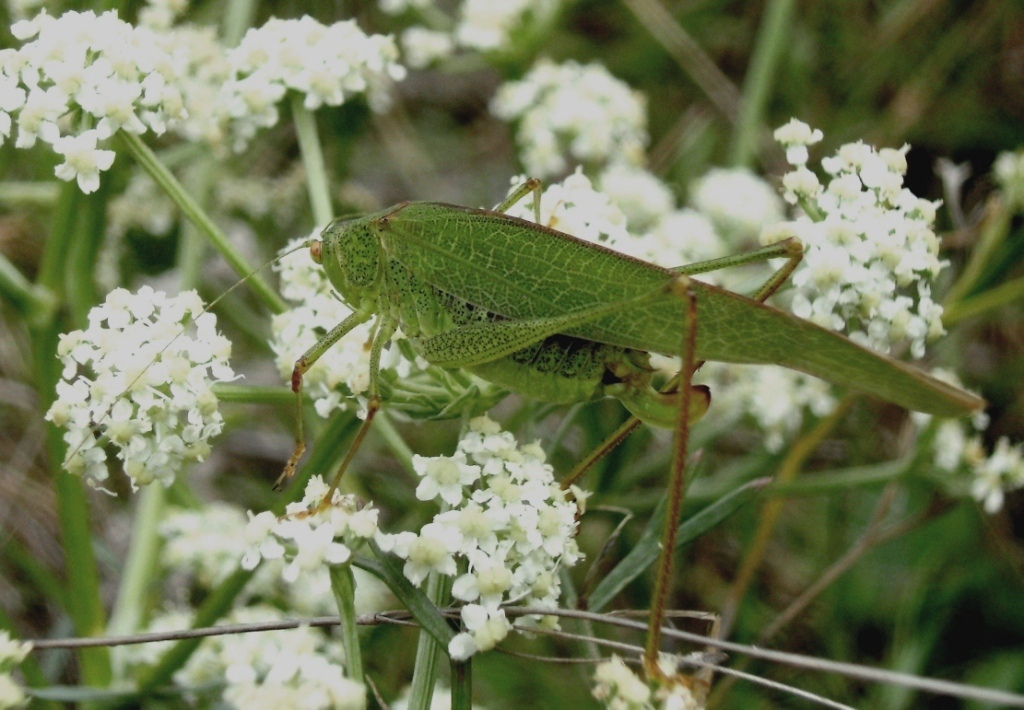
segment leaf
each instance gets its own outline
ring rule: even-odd
[[[595,612],[602,610],[624,587],[641,574],[657,559],[661,551],[660,542],[665,510],[665,498],[659,503],[635,547],[601,582],[589,597],[588,610]],[[756,496],[769,482],[768,477],[751,481],[729,493],[680,524],[677,535],[676,549],[715,527]]]
[[[397,561],[394,557],[383,552],[376,544],[370,541],[369,545],[377,559],[356,556],[353,560],[353,564],[373,574],[383,581],[412,614],[418,623],[445,649],[455,634],[447,619],[443,617],[425,593],[408,581],[400,569]]]

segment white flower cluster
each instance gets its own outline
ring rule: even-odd
[[[607,708],[615,710],[697,710],[703,706],[693,694],[685,677],[677,676],[677,659],[669,654],[659,654],[658,664],[667,679],[654,691],[616,655],[596,666],[592,695]]]
[[[19,48],[0,49],[0,145],[11,135],[13,123],[17,122],[16,148],[31,148],[38,140],[50,145],[65,160],[54,169],[58,179],[76,180],[82,192],[91,193],[99,187],[99,174],[111,167],[115,153],[97,146],[119,130],[138,135],[150,130],[159,135],[185,115],[183,99],[177,84],[182,60],[166,50],[158,34],[146,28],[137,28],[119,19],[114,11],[98,14],[90,12],[67,12],[57,19],[41,12],[36,18],[15,23],[10,30],[24,44]],[[71,122],[71,116],[78,111],[87,120]]]
[[[805,124],[794,121],[775,132],[797,169],[784,177],[785,199],[801,205],[809,215],[764,230],[761,241],[766,244],[790,236],[798,236],[805,245],[804,259],[791,279],[795,290],[792,312],[829,329],[846,332],[852,340],[886,353],[899,343],[908,342],[913,357],[922,358],[926,342],[943,334],[942,307],[931,298],[931,282],[946,264],[938,258],[939,239],[932,229],[938,204],[918,198],[903,186],[907,148],[877,150],[860,142],[842,146],[834,157],[822,160],[822,169],[831,177],[824,188],[806,165],[806,146],[820,139],[820,132],[811,131]]]
[[[97,485],[108,478],[104,446],[113,444],[134,489],[157,480],[168,486],[186,463],[203,460],[210,451],[209,440],[221,432],[224,423],[211,384],[236,378],[228,362],[232,344],[216,331],[216,316],[205,311],[203,302],[193,290],[171,297],[144,285],[135,295],[121,287],[109,293],[105,302],[89,311],[89,328],[61,335],[57,353],[63,364],[62,380],[57,383],[57,397],[45,418],[68,431],[63,435],[69,451],[63,466],[71,473],[85,477],[91,485]]]
[[[499,3],[492,0],[463,0],[457,11],[457,20],[444,17],[433,7],[429,19],[433,29],[423,26],[413,26],[402,32],[401,41],[405,61],[410,67],[421,69],[442,58],[452,55],[458,47],[479,52],[504,51],[514,47],[516,36],[534,24],[544,24],[558,9],[561,0],[507,0]],[[421,11],[432,3],[421,0],[380,0],[381,9],[390,14],[400,14],[411,8]],[[450,31],[439,30],[438,25],[450,26]]]
[[[175,673],[174,682],[185,688],[201,688],[205,686],[224,686],[219,698],[226,708],[277,708],[296,707],[321,709],[336,708],[360,710],[366,706],[366,690],[364,684],[345,676],[341,646],[317,628],[302,627],[295,629],[215,636],[205,639],[183,668]],[[286,614],[268,604],[231,610],[224,618],[224,623],[237,624],[282,621]],[[150,623],[148,631],[172,631],[191,627],[193,611],[170,611]],[[154,664],[174,642],[160,642],[133,648],[129,663],[141,667]]]
[[[506,83],[500,88],[491,105],[492,112],[499,118],[518,121],[516,138],[523,167],[532,176],[546,178],[566,172],[574,161],[592,165],[617,161],[632,164],[642,163],[648,138],[646,127],[646,103],[643,96],[613,76],[597,62],[582,66],[571,61],[558,65],[542,59],[519,81]]]
[[[139,24],[160,31],[167,31],[174,23],[188,8],[189,0],[147,0],[144,7],[139,9]]]
[[[454,41],[449,33],[420,26],[414,26],[403,31],[400,36],[403,59],[408,67],[415,69],[423,69],[436,62],[453,54],[455,47]]]
[[[640,710],[650,707],[651,691],[647,683],[631,670],[619,656],[613,655],[610,659],[597,665],[594,676],[593,696],[606,707],[624,710]]]
[[[251,545],[245,533],[250,519],[243,510],[231,504],[214,502],[199,510],[171,509],[161,523],[160,532],[164,542],[160,558],[162,567],[170,573],[192,579],[200,589],[213,590],[237,569],[240,560],[251,553]],[[287,584],[282,577],[288,561],[282,557],[262,562],[245,588],[245,598],[267,601],[294,612],[309,615],[325,615],[337,612],[327,568],[323,566],[303,573],[302,584]],[[383,583],[359,569],[353,569],[357,581],[355,604],[358,613],[377,611],[387,608],[390,597]]]
[[[600,172],[595,181],[598,189],[612,201],[624,214],[631,230],[635,233],[649,228],[675,210],[676,206],[675,196],[665,183],[649,171],[639,166],[616,162],[608,166]]]
[[[296,306],[290,310],[274,316],[271,323],[271,348],[275,354],[275,361],[282,376],[289,382],[295,362],[312,346],[332,328],[353,312],[337,295],[326,276],[322,266],[313,261],[307,249],[295,249],[308,239],[295,239],[282,249],[283,256],[274,268],[279,272],[281,295]],[[365,346],[372,339],[373,325],[368,323],[357,327],[322,355],[303,378],[303,391],[313,399],[316,412],[325,418],[338,408],[344,408],[351,398],[365,393],[369,385],[369,349]],[[403,357],[399,349],[393,344],[382,353],[381,370],[393,369],[402,377],[409,377],[414,367],[420,368],[424,363],[413,363]]]
[[[159,525],[160,534],[164,541],[160,557],[162,566],[174,572],[187,573],[204,589],[213,589],[237,569],[239,561],[248,550],[243,534],[248,518],[243,510],[231,504],[220,502],[213,502],[198,510],[184,509],[174,509],[168,512]],[[254,587],[251,581],[247,586],[247,591],[252,591]],[[263,588],[264,584],[256,584],[254,588]]]
[[[690,203],[696,210],[709,218],[718,232],[735,248],[756,241],[764,227],[782,220],[784,216],[784,205],[778,194],[765,180],[746,169],[712,168],[693,183],[690,192]]]
[[[764,433],[763,444],[769,452],[778,452],[802,427],[804,412],[808,411],[816,417],[824,417],[833,411],[836,401],[829,383],[806,374],[778,367],[753,366],[708,362],[700,370],[697,379],[711,387],[714,394],[714,405],[708,413],[709,422],[733,423],[747,417]]]
[[[978,414],[968,423],[961,420],[939,420],[933,439],[934,454],[933,463],[938,470],[948,473],[966,473],[969,477],[966,487],[974,499],[981,503],[987,513],[993,514],[1002,509],[1006,493],[1024,488],[1024,443],[1013,444],[1005,437],[999,437],[990,456],[986,452],[981,433],[988,427],[988,417],[984,414]],[[915,413],[912,418],[923,429],[931,420],[931,416]],[[934,375],[956,384],[961,384],[949,373],[935,370]]]
[[[365,34],[354,21],[341,21],[327,26],[305,15],[297,20],[272,19],[260,28],[250,29],[237,47],[227,54],[232,75],[224,87],[223,96],[231,116],[236,119],[237,140],[247,142],[258,129],[275,125],[278,120],[277,105],[289,89],[304,94],[304,106],[311,111],[325,105],[338,106],[353,94],[366,93],[372,107],[384,109],[388,102],[388,80],[402,80],[406,70],[397,62],[398,50],[392,37]]]
[[[287,504],[285,516],[280,518],[268,511],[251,516],[244,535],[250,549],[242,559],[242,567],[253,570],[262,559],[286,559],[288,563],[281,575],[286,582],[293,583],[302,575],[320,569],[324,566],[346,564],[351,558],[353,549],[378,536],[377,522],[379,510],[369,505],[359,508],[354,495],[343,495],[335,489],[330,505],[321,505],[329,489],[321,477],[315,476],[308,482],[302,501]]]
[[[981,503],[988,514],[994,513],[1002,508],[1006,493],[1024,488],[1024,444],[1011,445],[1007,437],[1000,437],[991,455],[979,459],[970,455],[972,448],[977,452],[977,447],[972,447],[970,441],[966,452],[965,461],[972,464],[971,469],[973,480],[971,486],[972,496]]]
[[[514,603],[556,609],[560,592],[559,566],[571,567],[583,557],[575,542],[578,506],[560,489],[538,443],[518,447],[514,437],[485,416],[470,421],[470,430],[451,457],[414,457],[414,467],[422,479],[416,491],[419,500],[441,499],[449,505],[417,533],[404,532],[382,538],[381,546],[406,560],[404,575],[418,585],[432,572],[456,577],[461,559],[468,569],[453,581],[452,595],[466,604],[461,611],[465,631],[457,635],[448,646],[452,658],[463,659],[493,647],[505,637],[511,627],[500,605]],[[517,620],[517,627],[555,626],[554,616]],[[584,494],[573,491],[579,501]]]
[[[550,184],[544,188],[540,197],[540,224],[585,240],[621,250],[621,244],[633,239],[626,228],[627,221],[625,214],[606,194],[594,189],[590,181],[579,168],[560,182]],[[509,209],[507,214],[531,221],[535,219],[534,208],[534,195],[529,195]],[[524,175],[511,178],[510,194],[526,181]]]
[[[499,3],[488,0],[464,0],[454,35],[456,41],[460,46],[481,51],[490,51],[507,49],[516,30],[523,26],[530,17],[536,18],[548,15],[558,8],[560,0],[505,0]]]
[[[388,84],[405,76],[393,38],[363,33],[352,20],[326,26],[308,17],[295,20],[272,19],[263,27],[250,30],[237,48],[225,49],[212,29],[190,25],[170,26],[185,7],[181,0],[169,0],[146,7],[139,28],[117,18],[117,13],[67,12],[56,19],[44,13],[11,26],[14,36],[25,43],[18,49],[0,49],[0,145],[10,136],[16,119],[16,147],[29,148],[41,140],[66,160],[55,169],[59,179],[76,180],[84,193],[98,189],[100,173],[111,167],[115,154],[98,146],[120,129],[135,134],[175,130],[188,140],[203,140],[216,147],[229,142],[236,151],[244,148],[258,130],[278,123],[278,104],[289,89],[303,93],[306,109],[339,105],[352,94],[366,93],[372,108],[382,109],[388,104]],[[88,120],[71,123],[77,111]]]
[[[22,706],[27,700],[22,689],[11,674],[19,664],[23,662],[32,649],[32,643],[14,641],[6,630],[0,630],[0,708],[12,708]]]

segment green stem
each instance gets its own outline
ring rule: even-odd
[[[1019,277],[969,298],[953,302],[943,313],[943,325],[949,327],[964,319],[976,316],[986,311],[1006,305],[1024,297],[1024,277]]]
[[[281,404],[294,405],[295,396],[289,387],[281,386],[265,386],[243,385],[228,383],[214,383],[212,387],[212,391],[220,401],[225,402],[253,404]]]
[[[409,699],[409,710],[430,710],[437,673],[443,649],[427,630],[420,630],[413,677]],[[448,578],[432,571],[428,576],[426,594],[431,603],[438,608],[446,600],[449,592]]]
[[[77,635],[85,637],[105,635],[105,615],[100,598],[97,566],[92,551],[92,532],[89,519],[88,502],[81,479],[59,471],[56,475],[57,508],[65,553],[69,606]],[[112,674],[109,654],[106,648],[96,647],[80,650],[77,655],[83,684],[95,687],[105,687],[109,684]],[[56,461],[64,460],[62,456]]]
[[[158,525],[167,495],[165,487],[159,484],[153,484],[146,487],[141,495],[133,522],[131,541],[116,601],[107,630],[108,635],[121,635],[135,633],[142,627],[146,606],[147,593],[152,589],[152,582],[155,578],[160,544]],[[114,668],[118,677],[123,677],[123,668]]]
[[[253,26],[253,20],[256,14],[256,0],[230,0],[223,12],[221,24],[221,31],[224,47],[236,47],[249,27]]]
[[[418,478],[412,464],[413,452],[390,421],[385,412],[381,412],[375,419],[373,423],[376,430],[384,439],[394,456],[408,473],[415,478]]]
[[[945,323],[950,311],[956,311],[978,282],[997,249],[1005,240],[1011,226],[1012,210],[998,194],[994,194],[986,205],[985,214],[980,226],[979,235],[966,265],[946,296],[944,304],[947,310],[943,317]],[[957,321],[964,316],[958,316]]]
[[[325,226],[332,221],[333,217],[329,187],[329,182],[314,114],[304,107],[302,95],[297,92],[292,92],[290,97],[294,122],[305,172],[314,220],[317,225]]]
[[[96,636],[104,634],[105,615],[100,596],[98,574],[93,548],[88,503],[81,479],[66,474],[61,467],[67,450],[59,428],[49,424],[46,428],[46,450],[57,499],[57,511],[65,560],[68,610],[78,636]],[[91,264],[70,264],[66,258],[75,239],[94,239],[95,235],[81,234],[82,226],[95,227],[94,213],[103,209],[104,202],[96,196],[84,198],[73,183],[63,188],[43,253],[37,285],[54,294],[58,302],[66,302],[65,293],[70,289],[75,294],[75,278],[91,278]],[[42,409],[47,410],[54,400],[56,383],[60,378],[60,364],[55,356],[60,331],[69,325],[64,318],[55,318],[31,328],[35,383]],[[89,648],[77,652],[80,675],[83,684],[98,687],[107,687],[111,677],[110,657],[106,648]]]
[[[191,628],[200,628],[212,625],[230,609],[236,597],[255,572],[239,568],[216,589],[206,600],[198,611]],[[173,674],[184,665],[203,639],[202,638],[180,640],[166,653],[161,658],[158,664],[140,678],[138,685],[140,695],[145,696],[155,689],[171,681]]]
[[[199,230],[194,222],[188,221],[182,225],[176,260],[179,276],[179,289],[184,291],[198,288],[204,260],[205,243]],[[209,204],[209,196],[213,187],[215,164],[209,153],[198,157],[194,167],[190,167],[184,174],[191,194],[198,195],[204,204],[196,204],[202,210]]]
[[[237,249],[230,242],[227,236],[217,227],[209,217],[185,191],[181,184],[159,160],[140,137],[119,130],[118,135],[129,152],[202,234],[227,261],[240,276],[248,279],[253,289],[272,313],[277,314],[286,311],[286,305],[274,290],[260,277]]]
[[[329,572],[332,591],[339,610],[340,626],[345,655],[346,670],[348,677],[359,682],[364,682],[364,675],[359,642],[356,610],[354,605],[355,583],[351,565],[341,565],[329,566]]]
[[[820,211],[815,203],[809,200],[799,197],[798,202],[799,207],[803,210],[812,221],[816,223],[820,222],[824,220],[824,214]]]
[[[43,327],[53,319],[58,304],[56,298],[49,290],[42,286],[32,284],[4,255],[0,253],[0,293],[22,313],[26,321],[39,327]]]
[[[743,87],[738,120],[733,137],[731,163],[738,168],[748,166],[757,152],[763,130],[763,120],[765,109],[779,63],[787,47],[794,0],[771,0],[766,8],[749,68]]]
[[[457,661],[450,659],[451,681],[451,704],[452,710],[471,710],[472,704],[472,672],[471,658],[463,661]]]
[[[11,181],[5,180],[0,186],[0,204],[15,207],[29,207],[33,206],[47,208],[53,208],[61,194],[61,183],[57,181],[45,182]]]
[[[739,607],[764,557],[773,532],[787,500],[779,498],[774,498],[767,501],[761,513],[757,528],[734,580],[728,601],[722,612],[720,638],[727,638],[735,621]],[[785,485],[794,481],[806,461],[849,411],[857,395],[849,394],[838,403],[832,413],[819,421],[808,431],[792,444],[780,466],[774,482]]]

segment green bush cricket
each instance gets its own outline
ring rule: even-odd
[[[539,216],[539,181],[529,180],[493,211],[429,202],[406,202],[363,218],[335,221],[307,245],[353,313],[318,341],[295,364],[291,381],[299,403],[303,375],[333,344],[358,325],[377,317],[371,348],[367,418],[331,485],[334,489],[380,406],[380,353],[400,326],[426,361],[445,368],[460,368],[531,398],[562,404],[615,396],[637,419],[676,431],[663,550],[673,550],[690,422],[702,416],[710,401],[707,389],[691,385],[692,374],[701,361],[781,365],[914,409],[941,416],[961,416],[981,407],[983,400],[908,365],[866,349],[833,332],[762,303],[784,283],[801,258],[802,246],[792,239],[748,254],[668,270],[503,212],[533,191],[535,214]],[[779,257],[789,260],[752,299],[691,279],[691,275],[746,262]],[[658,574],[646,658],[650,672],[658,649],[658,632],[668,593],[672,555],[663,554]],[[652,388],[648,353],[683,356],[683,369],[663,393]],[[298,443],[283,476],[292,474],[304,449],[300,415]]]

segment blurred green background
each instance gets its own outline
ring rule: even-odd
[[[995,188],[989,171],[997,154],[1024,146],[1024,6],[1011,0],[956,2],[938,0],[791,2],[565,1],[549,25],[526,32],[509,52],[459,57],[401,81],[392,111],[375,115],[360,101],[316,114],[340,211],[367,211],[410,198],[489,206],[501,199],[518,167],[512,128],[489,114],[488,103],[501,82],[522,77],[536,59],[598,61],[648,98],[651,168],[685,201],[688,184],[712,166],[746,164],[777,182],[784,168],[780,151],[767,143],[747,151],[735,145],[737,110],[769,15],[781,13],[779,61],[768,78],[761,126],[771,129],[795,116],[826,133],[818,156],[854,139],[892,148],[909,142],[907,185],[919,196],[947,201],[938,221],[954,274],[969,256]],[[946,499],[924,479],[909,478],[893,488],[867,485],[789,500],[738,612],[732,640],[753,643],[790,603],[854,546],[884,503],[883,534],[767,645],[779,649],[1024,692],[1024,494],[1011,494],[1001,512],[988,516],[973,501]],[[0,336],[0,463],[0,621],[25,638],[63,633],[67,626],[55,593],[64,572],[50,472],[41,444],[44,431],[25,323],[4,303]],[[261,259],[313,226],[297,167],[298,147],[289,121],[259,136],[247,153],[225,160],[210,191],[220,223],[248,225],[246,248]],[[1024,313],[1019,302],[962,321],[934,352],[992,404],[986,441],[1024,438]],[[291,446],[291,409],[227,407],[230,429],[191,486],[197,498],[224,498],[261,510],[273,500],[268,490]],[[488,707],[574,707],[589,701],[589,666],[566,667],[491,653],[475,661],[476,701]],[[35,185],[34,205],[0,200],[0,249],[31,278],[61,187],[53,179],[54,157],[42,150],[16,151],[9,141],[0,150],[0,179]],[[759,519],[761,504],[750,505],[684,550],[675,607],[720,612]],[[667,461],[665,441],[644,431],[603,461],[586,482],[598,492],[591,504],[624,505],[643,517],[661,496]],[[805,465],[808,472],[872,465],[897,457],[905,449],[903,413],[876,402],[863,402]],[[776,472],[783,456],[766,453],[747,432],[729,432],[713,441],[696,431],[705,450],[689,513],[741,482]],[[969,704],[817,673],[755,663],[746,670],[862,707],[965,707]],[[412,483],[375,440],[360,454],[361,485],[401,528],[425,519],[412,494]],[[235,296],[218,316],[236,344],[234,358],[252,382],[278,383],[266,359],[267,318],[244,296]],[[308,13],[325,23],[354,17],[366,32],[395,33],[415,17],[385,15],[372,2],[259,2],[251,24]],[[162,235],[132,227],[114,269],[124,285],[163,274],[173,266],[182,230],[174,215]],[[104,593],[113,596],[133,503],[122,490],[120,497],[89,496]],[[405,629],[377,629],[367,634],[365,663],[380,685],[393,694],[407,676],[414,642]],[[567,445],[549,455],[561,473],[624,417],[616,403],[582,411]],[[1022,275],[1024,221],[1016,214],[975,290]],[[558,426],[554,416],[535,420],[536,406],[513,399],[494,415],[524,439],[547,437]],[[401,427],[413,451],[425,454],[450,453],[457,429],[449,423]],[[803,702],[738,682],[720,702],[721,707],[805,707]],[[103,221],[103,205],[128,184],[131,162],[121,156],[98,193],[84,201],[80,218]],[[584,523],[581,544],[593,560],[619,518],[597,512]],[[262,214],[228,193],[247,189],[241,177],[260,183],[273,198]],[[235,279],[226,268],[210,263],[199,288],[211,299]],[[185,178],[198,149],[167,143],[165,154]],[[508,647],[534,653],[576,654],[574,647],[515,640]],[[187,19],[215,25],[221,3],[195,2]],[[650,580],[639,580],[618,601],[618,607],[644,606]],[[938,167],[943,159],[964,167],[962,184],[944,185]],[[608,554],[620,558],[641,529],[633,522]],[[54,653],[42,665],[66,681],[75,676]],[[123,18],[133,18],[141,3],[114,4]],[[678,30],[696,44],[689,55]]]

